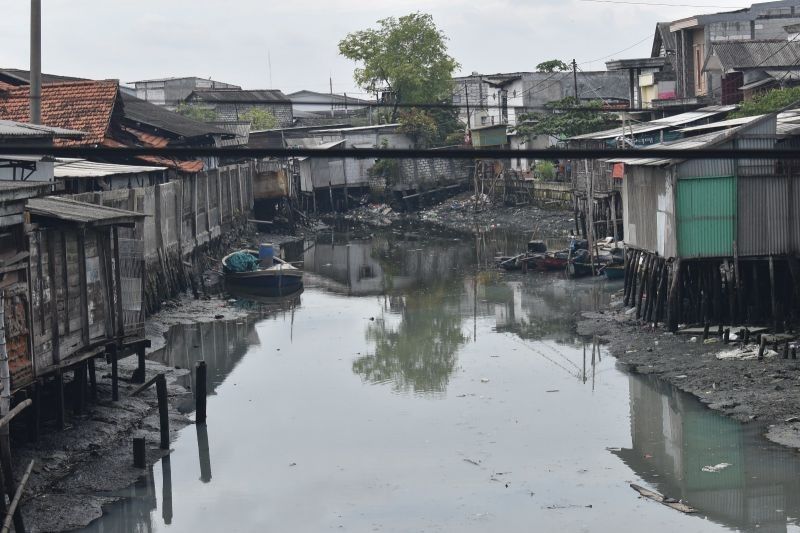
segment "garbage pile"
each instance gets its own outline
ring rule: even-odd
[[[345,215],[345,219],[353,221],[365,223],[380,227],[385,227],[391,225],[394,220],[398,219],[401,215],[396,212],[387,204],[379,203],[381,204],[367,204],[351,210]]]

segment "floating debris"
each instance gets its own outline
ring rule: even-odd
[[[715,473],[732,466],[730,463],[720,463],[716,465],[711,465],[702,467],[701,470],[704,472]]]
[[[684,513],[686,514],[695,513],[695,509],[678,500],[666,497],[659,493],[645,488],[632,482],[629,486],[639,493],[642,497],[647,498]]]

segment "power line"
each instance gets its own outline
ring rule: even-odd
[[[653,34],[651,33],[646,36],[640,40],[633,44],[623,49],[605,56],[596,59],[579,62],[578,65],[583,65],[599,61],[610,58],[618,54],[626,51],[631,49],[645,41],[653,38]]]
[[[690,4],[677,4],[641,1],[625,0],[578,0],[582,2],[605,3],[614,4],[637,5],[662,6],[667,7],[680,7],[703,8],[739,9],[742,9],[743,6],[704,5]]]
[[[541,159],[681,159],[764,159],[799,160],[800,155],[796,149],[718,149],[713,148],[693,149],[653,148],[638,150],[610,148],[606,149],[571,149],[559,148],[537,149],[483,149],[469,148],[425,149],[339,148],[324,149],[300,148],[167,147],[161,148],[143,147],[110,148],[106,147],[32,146],[10,146],[0,145],[0,155],[9,160],[16,156],[35,155],[62,158],[132,158],[146,156],[174,158],[225,157],[229,158],[306,157],[331,158],[406,159],[432,158],[447,159],[501,159],[518,158]]]

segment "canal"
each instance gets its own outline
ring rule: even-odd
[[[256,310],[252,319],[177,327],[169,332],[167,347],[153,358],[184,368],[203,358],[209,367],[208,425],[184,428],[174,442],[172,455],[158,463],[86,532],[307,531],[475,532],[494,531],[800,531],[800,463],[794,454],[764,441],[757,426],[742,426],[711,412],[694,400],[652,379],[624,373],[602,347],[574,333],[580,311],[600,309],[622,285],[600,280],[567,281],[557,274],[512,274],[485,268],[496,253],[512,253],[525,244],[526,236],[495,233],[476,239],[398,230],[374,234],[330,233],[290,246],[287,253],[306,262],[306,289],[300,296],[281,302],[239,302]],[[690,516],[638,496],[629,483],[645,485],[697,508]]]

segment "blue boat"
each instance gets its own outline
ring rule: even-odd
[[[238,292],[243,292],[266,296],[276,296],[287,295],[299,290],[303,287],[303,271],[278,258],[272,258],[273,266],[257,266],[259,255],[257,251],[251,250],[240,250],[224,257],[222,261],[226,286]],[[242,256],[239,254],[250,254],[255,260],[250,263],[256,268],[242,271],[240,267],[232,265],[233,259]]]

